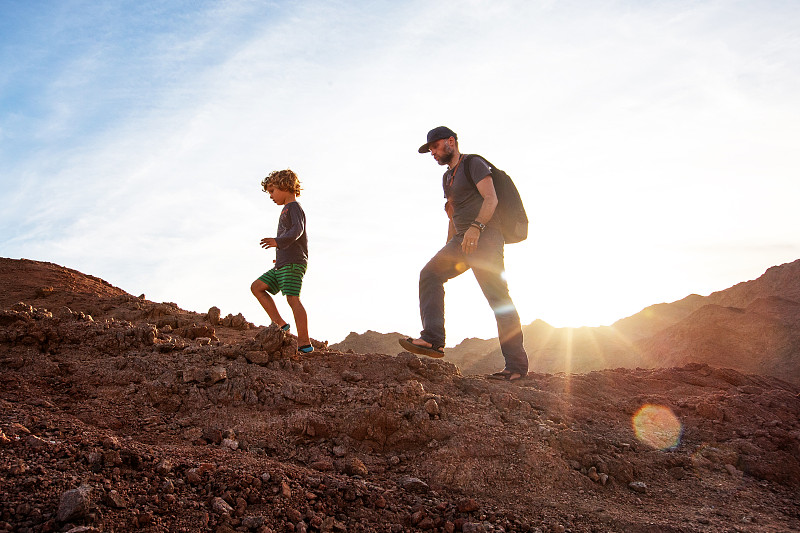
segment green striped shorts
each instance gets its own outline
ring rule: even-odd
[[[268,285],[268,292],[273,295],[277,294],[279,290],[286,296],[299,296],[301,290],[302,282],[307,266],[303,264],[289,264],[277,269],[274,268],[257,278]]]

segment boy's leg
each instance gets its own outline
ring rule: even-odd
[[[269,292],[271,286],[257,278],[251,285],[251,291],[264,309],[272,321],[280,326],[286,324],[279,312],[272,297]]]
[[[293,313],[297,330],[298,346],[302,346],[310,344],[310,340],[308,331],[307,314],[305,309],[300,300],[299,296],[287,296],[287,302],[291,308]]]

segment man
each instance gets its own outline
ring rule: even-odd
[[[446,200],[445,209],[449,218],[448,242],[428,263],[421,271],[419,286],[420,310],[423,329],[418,339],[400,339],[401,346],[411,352],[432,357],[443,357],[445,341],[444,316],[444,283],[471,268],[496,317],[499,339],[505,362],[505,369],[488,377],[515,382],[528,374],[528,358],[524,348],[519,316],[511,299],[504,276],[504,239],[498,224],[493,218],[498,202],[489,166],[480,157],[470,157],[467,163],[473,183],[469,183],[469,178],[462,164],[464,157],[459,151],[456,133],[443,125],[429,131],[426,143],[419,148],[420,153],[430,152],[439,165],[449,167],[442,178]]]

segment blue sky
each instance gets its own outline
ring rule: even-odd
[[[272,256],[257,246],[261,237],[274,235],[278,211],[258,185],[270,170],[291,167],[306,187],[299,199],[308,215],[311,258],[303,294],[314,338],[336,342],[354,330],[418,332],[417,273],[446,237],[440,185],[441,170],[429,156],[415,153],[428,129],[444,123],[458,132],[463,151],[481,153],[514,176],[532,219],[530,240],[506,249],[508,279],[524,323],[540,318],[556,325],[606,325],[651,304],[719,290],[762,274],[767,267],[800,258],[800,163],[796,147],[800,132],[800,7],[796,2],[566,2],[548,1],[320,2],[0,2],[0,256],[50,261],[100,277],[128,292],[201,312],[213,305],[262,325],[267,319],[249,292],[249,283],[270,266]],[[468,336],[496,336],[491,313],[469,273],[447,284],[448,344]]]

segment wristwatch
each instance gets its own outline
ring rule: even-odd
[[[475,220],[471,224],[472,227],[475,227],[481,231],[479,232],[483,232],[486,227],[486,225]]]

